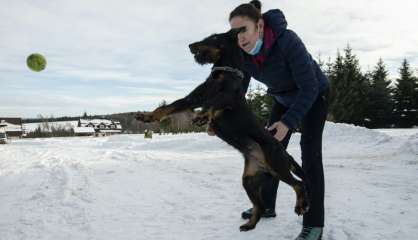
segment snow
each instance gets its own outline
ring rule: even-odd
[[[0,240],[30,239],[176,239],[294,239],[300,230],[302,219],[294,214],[295,195],[290,187],[282,183],[279,187],[276,211],[279,215],[273,219],[262,219],[255,230],[248,232],[239,232],[239,226],[245,222],[240,217],[240,212],[251,205],[240,182],[244,161],[238,152],[217,138],[208,136],[204,133],[173,135],[153,135],[153,139],[144,139],[144,135],[117,135],[99,138],[87,138],[83,137],[15,140],[12,144],[0,145]],[[362,239],[416,239],[418,229],[418,133],[401,130],[373,130],[342,124],[326,123],[323,148],[326,189],[325,199],[326,215],[324,238],[329,240]],[[289,151],[296,159],[300,159],[299,134],[295,134],[290,142]]]
[[[83,125],[85,125],[91,123],[95,125],[104,124],[108,125],[114,123],[118,123],[120,122],[116,122],[106,119],[80,119],[80,123]]]
[[[388,135],[393,136],[407,136],[411,135],[418,134],[418,128],[406,128],[402,129],[376,129],[377,131],[382,132]]]

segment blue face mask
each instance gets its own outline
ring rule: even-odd
[[[263,42],[259,37],[256,41],[255,45],[251,51],[248,53],[251,55],[255,55],[259,53],[261,49]]]

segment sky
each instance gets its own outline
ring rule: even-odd
[[[90,114],[106,114],[150,110],[158,106],[163,100],[170,102],[184,96],[205,79],[211,66],[201,66],[195,63],[187,45],[214,33],[223,32],[229,30],[228,15],[237,5],[247,2],[231,0],[213,0],[207,1],[183,0],[169,1],[155,0],[151,1],[133,0],[104,1],[94,0],[59,0],[15,1],[0,0],[0,50],[0,117],[12,117],[33,118],[40,114],[44,116],[78,116],[86,112]],[[392,79],[396,79],[402,59],[406,58],[414,69],[418,68],[418,31],[415,25],[418,21],[418,1],[414,0],[353,0],[349,1],[335,0],[264,0],[262,12],[279,7],[286,16],[290,28],[299,35],[314,58],[335,58],[338,49],[342,50],[349,44],[360,61],[363,71],[372,70],[380,56],[386,64]],[[47,68],[41,72],[31,72],[26,65],[26,57],[32,53],[42,53],[48,61]],[[258,84],[252,79],[253,86]]]

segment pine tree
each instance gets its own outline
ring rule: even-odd
[[[417,107],[418,85],[417,78],[413,76],[412,70],[410,68],[409,63],[405,58],[399,70],[400,76],[397,80],[396,85],[394,92],[394,116],[396,123],[394,124],[398,127],[406,128],[411,127],[418,124],[417,112],[418,106]]]
[[[325,64],[326,64],[322,59],[320,54],[319,54],[317,59],[317,63],[321,70],[324,72],[325,71],[324,67],[325,69]]]
[[[331,74],[331,113],[334,121],[339,122],[352,123],[358,125],[365,125],[366,114],[365,114],[368,90],[369,86],[366,77],[361,72],[359,62],[356,56],[352,53],[352,49],[348,46],[344,51],[344,58],[339,53],[338,55]]]
[[[330,84],[330,110],[329,110],[331,117],[330,115],[330,120],[337,121],[341,118],[340,117],[334,115],[337,114],[338,116],[338,110],[336,111],[333,109],[337,109],[342,107],[339,101],[336,101],[340,99],[341,99],[344,92],[345,85],[344,76],[344,65],[343,58],[339,51],[337,51],[337,57],[334,64],[330,64],[328,65],[329,69],[328,71]]]
[[[372,72],[366,75],[368,76],[370,83],[370,88],[367,105],[367,111],[366,115],[369,120],[367,127],[378,128],[389,127],[391,123],[392,119],[393,103],[391,95],[390,81],[388,78],[388,72],[384,63],[382,59],[380,58],[377,64]]]
[[[260,123],[263,125],[267,124],[272,108],[273,100],[271,96],[267,94],[265,90],[259,86],[254,90],[250,88],[248,91],[247,96],[247,102],[249,105],[251,109],[256,116]]]
[[[328,61],[326,64],[326,67],[324,72],[328,79],[330,79],[332,74],[333,64],[331,59],[329,56]]]

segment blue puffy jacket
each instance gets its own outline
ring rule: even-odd
[[[291,30],[287,29],[287,22],[283,13],[278,9],[270,10],[263,14],[264,24],[269,28],[273,35],[268,47],[264,46],[258,56],[252,56],[248,54],[244,54],[244,70],[246,77],[244,84],[244,89],[247,89],[251,77],[265,84],[268,88],[268,93],[274,97],[278,102],[289,108],[288,111],[284,114],[281,120],[284,124],[290,128],[295,128],[309,110],[316,99],[319,93],[327,89],[329,84],[327,79],[315,61],[311,56],[303,43],[296,33]],[[259,64],[254,60],[261,57],[264,60]],[[263,46],[267,45],[265,40]]]

